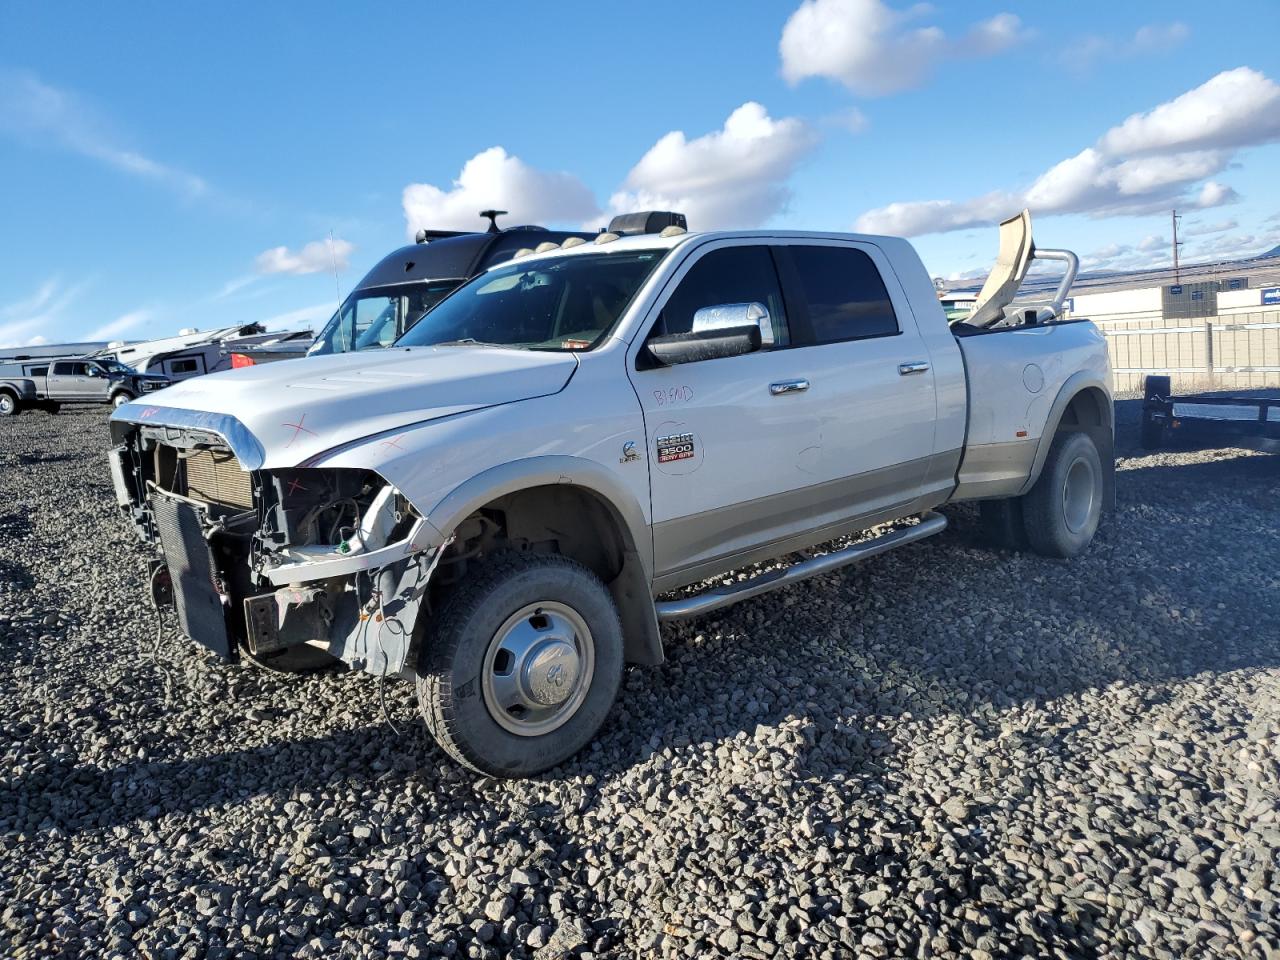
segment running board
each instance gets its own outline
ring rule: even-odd
[[[659,620],[668,621],[703,615],[735,603],[886,552],[942,532],[947,526],[947,519],[934,511],[923,515],[917,525],[901,528],[832,553],[811,558],[782,569],[767,572],[739,584],[719,588],[677,600],[659,602],[655,604]]]

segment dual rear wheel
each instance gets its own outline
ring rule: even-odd
[[[1022,497],[979,502],[980,516],[987,537],[998,545],[1010,549],[1028,549],[1045,557],[1068,558],[1077,556],[1088,547],[1100,522],[1105,492],[1103,465],[1097,447],[1087,432],[1063,431],[1054,438],[1039,478],[1030,491]]]

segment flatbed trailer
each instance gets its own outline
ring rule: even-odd
[[[1145,377],[1141,432],[1141,445],[1148,450],[1171,446],[1218,447],[1238,447],[1280,454],[1280,395],[1275,397],[1210,394],[1173,395],[1169,375]]]

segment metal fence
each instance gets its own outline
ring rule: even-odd
[[[1125,320],[1103,320],[1096,323],[1107,339],[1113,371],[1113,388],[1116,394],[1141,391],[1143,378],[1149,374],[1170,374],[1175,391],[1218,390],[1280,386],[1280,309],[1200,318]]]

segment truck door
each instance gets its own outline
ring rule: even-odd
[[[108,398],[112,385],[110,375],[106,369],[93,362],[84,362],[85,388],[86,399],[104,401]]]
[[[84,363],[79,361],[59,361],[52,364],[46,383],[47,395],[49,399],[74,401],[86,399],[87,377]]]
[[[818,424],[820,446],[809,462],[815,481],[837,490],[848,518],[871,518],[910,503],[922,493],[929,464],[935,450],[936,402],[934,372],[907,298],[881,249],[867,242],[798,240],[778,242],[774,247],[797,344],[796,349]]]
[[[818,414],[809,394],[785,387],[812,374],[811,364],[795,349],[773,257],[762,241],[730,240],[708,245],[682,266],[642,335],[628,369],[643,409],[649,465],[656,575],[660,576],[687,571],[780,538],[809,523],[809,517],[823,508],[814,500],[815,466],[821,461]],[[756,304],[768,311],[775,343],[755,353],[655,367],[640,344],[654,336],[691,332],[694,312],[710,306]]]

